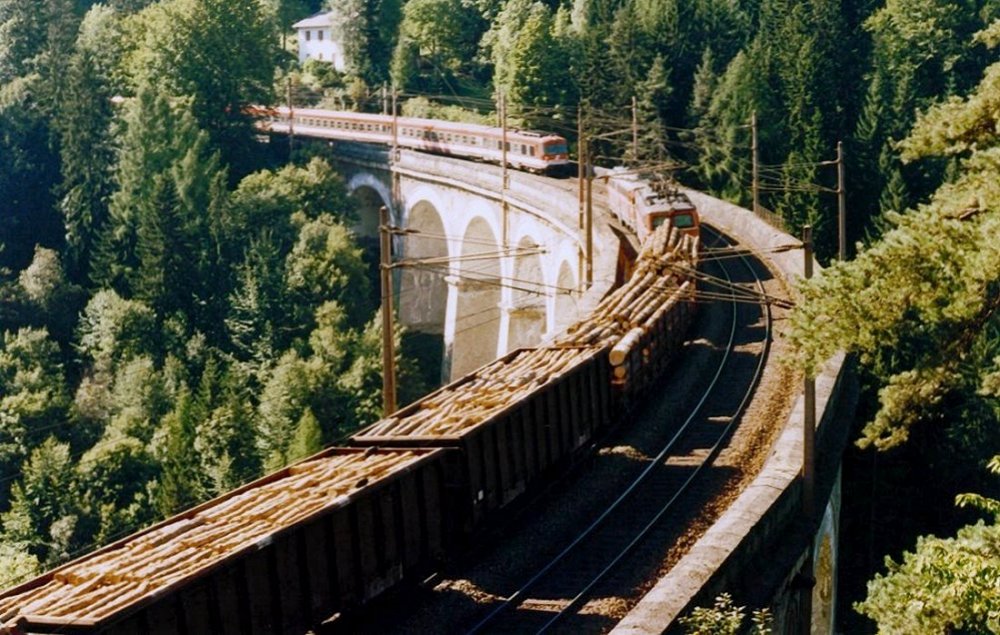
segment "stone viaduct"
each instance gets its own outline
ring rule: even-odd
[[[392,247],[397,261],[413,264],[395,270],[400,318],[409,328],[442,337],[444,354],[442,379],[457,378],[513,348],[538,344],[590,309],[611,288],[627,237],[616,230],[601,192],[595,190],[593,285],[585,285],[585,243],[574,181],[547,179],[512,171],[505,189],[499,167],[404,151],[390,168],[388,149],[339,141],[331,144],[334,160],[362,209],[358,235],[376,237],[380,205],[390,207],[393,225],[402,228]],[[817,381],[817,480],[814,518],[803,514],[800,471],[802,464],[803,398],[800,392],[788,421],[774,423],[784,429],[760,475],[681,561],[614,630],[627,635],[678,631],[677,618],[695,606],[709,606],[716,594],[729,590],[739,603],[771,608],[776,618],[774,633],[831,633],[834,625],[840,496],[840,462],[856,397],[849,361],[840,355],[828,361]],[[689,194],[705,221],[760,253],[797,240],[772,228],[748,211],[692,190]],[[792,283],[802,274],[801,250],[769,255],[771,271]],[[399,180],[394,194],[393,171]]]
[[[591,298],[606,292],[613,279],[618,255],[618,241],[605,222],[595,223],[595,271],[601,272],[594,286],[585,286],[585,243],[580,226],[577,192],[561,182],[512,171],[508,172],[508,188],[502,188],[499,168],[402,150],[398,160],[390,171],[387,149],[336,141],[333,147],[338,170],[344,175],[349,192],[360,203],[360,221],[354,231],[363,238],[374,239],[378,234],[378,209],[383,205],[389,208],[393,225],[404,230],[395,236],[393,247],[397,268],[394,278],[400,321],[411,330],[440,337],[444,353],[442,379],[457,378],[513,349],[539,344],[573,321]],[[393,193],[393,171],[398,176],[397,192]]]

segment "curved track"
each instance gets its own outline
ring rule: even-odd
[[[706,403],[720,390],[720,382],[731,368],[739,324],[740,303],[734,294],[730,301],[732,320],[724,351],[713,376],[681,425],[657,454],[612,504],[555,557],[469,630],[470,634],[488,632],[545,632],[577,614],[601,582],[618,567],[623,565],[637,546],[673,508],[675,504],[716,457],[738,421],[758,383],[767,354],[772,328],[767,308],[761,351],[750,379],[733,413],[724,422],[704,415]],[[671,455],[680,453],[686,447],[710,448],[694,464],[683,470],[671,470],[665,462]],[[555,612],[531,610],[532,600],[536,603],[556,600]],[[721,276],[729,285],[734,282],[731,266],[720,261]],[[752,276],[754,269],[741,257],[741,263]],[[757,283],[763,293],[761,282]]]
[[[408,607],[414,614],[395,618],[366,616],[354,623],[381,631],[420,632],[432,627],[451,632],[603,632],[616,622],[599,605],[609,597],[621,597],[623,589],[638,589],[655,576],[667,550],[676,540],[681,520],[696,516],[700,501],[718,487],[717,478],[704,476],[736,426],[758,382],[767,357],[771,335],[771,316],[767,305],[745,303],[740,288],[762,292],[763,267],[746,259],[720,260],[709,262],[707,272],[737,289],[725,292],[729,300],[714,300],[706,305],[702,323],[679,371],[685,375],[664,383],[664,390],[675,392],[640,424],[634,433],[623,429],[621,437],[603,446],[590,467],[555,487],[545,501],[537,501],[505,534],[533,533],[532,525],[543,525],[535,537],[512,538],[514,542],[530,541],[530,546],[507,547],[505,538],[477,564],[446,572],[446,579],[417,606]],[[565,528],[545,528],[560,523],[543,517],[566,515]],[[715,298],[721,295],[720,289],[703,289]],[[721,236],[709,241],[724,246]],[[566,511],[567,507],[583,507],[583,511]]]

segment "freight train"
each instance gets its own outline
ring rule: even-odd
[[[654,183],[642,178],[639,174],[624,167],[615,167],[606,176],[609,208],[613,214],[635,233],[642,243],[657,227],[665,223],[671,224],[684,233],[697,236],[700,223],[696,207],[685,194],[670,184],[662,182]]]
[[[512,352],[356,433],[346,448],[331,448],[62,566],[0,594],[0,633],[302,633],[338,613],[353,610],[403,581],[431,572],[454,546],[470,540],[532,491],[552,481],[591,447],[643,391],[651,388],[683,341],[694,307],[694,280],[687,274],[697,262],[698,238],[665,222],[652,232],[639,255],[633,276],[551,344]]]

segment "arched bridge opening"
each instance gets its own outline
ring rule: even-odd
[[[407,231],[402,238],[401,258],[405,266],[399,270],[397,303],[399,319],[408,329],[407,348],[417,358],[421,369],[429,383],[434,385],[451,378],[443,373],[442,366],[445,355],[445,329],[447,313],[448,285],[446,281],[448,270],[448,242],[442,217],[434,205],[426,201],[420,201],[410,209],[404,224]]]
[[[463,376],[496,358],[500,330],[502,275],[497,236],[489,224],[483,217],[476,217],[469,224],[462,239],[460,259],[452,269],[453,275],[451,281],[458,293],[453,337],[445,340],[451,340],[452,348],[463,353],[459,356],[450,356],[452,360],[450,374],[452,379]]]

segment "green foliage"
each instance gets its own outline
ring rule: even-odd
[[[705,83],[712,82],[704,89],[712,91],[711,99],[701,102],[699,106],[704,112],[694,133],[695,143],[701,148],[696,169],[701,181],[711,189],[736,202],[745,203],[749,197],[744,185],[749,179],[749,171],[745,157],[750,138],[746,127],[753,112],[755,96],[752,62],[745,53],[741,51],[729,64],[720,78],[711,78],[709,67],[703,71]]]
[[[460,0],[411,0],[403,6],[402,21],[399,26],[399,39],[395,46],[392,62],[392,81],[397,87],[427,90],[445,89],[452,86],[457,77],[475,70],[472,64],[475,58],[476,46],[485,27],[476,11],[467,3]]]
[[[974,632],[1000,632],[1000,548],[1000,527],[981,523],[960,529],[955,538],[920,537],[914,551],[905,553],[901,563],[886,558],[887,572],[878,576],[868,584],[868,598],[854,607],[878,622],[880,633]]]
[[[0,474],[14,473],[32,448],[48,435],[40,433],[59,428],[66,420],[69,403],[59,349],[44,330],[26,328],[14,333],[4,333],[0,342]]]
[[[4,540],[0,545],[0,588],[8,588],[25,581],[41,573],[41,567],[37,557],[29,553],[26,546]]]
[[[966,98],[953,97],[923,112],[901,148],[911,170],[942,156],[952,157],[952,175],[927,204],[904,215],[890,215],[891,225],[879,242],[862,251],[854,262],[835,265],[802,287],[803,297],[792,318],[792,336],[806,369],[815,369],[836,347],[856,352],[878,387],[879,408],[865,429],[861,443],[889,449],[910,438],[917,426],[939,426],[944,440],[934,456],[934,478],[961,479],[996,452],[1000,439],[996,425],[1000,406],[994,387],[1000,344],[1000,251],[995,237],[1000,234],[1000,187],[995,176],[1000,168],[1000,149],[995,131],[997,105],[1000,101],[1000,65],[988,66],[978,87]],[[899,564],[887,559],[888,572],[869,582],[869,597],[856,608],[877,621],[881,632],[904,633],[943,632],[993,632],[1000,631],[996,525],[978,524],[962,528],[954,539],[926,537]],[[916,21],[910,26],[923,29],[961,10],[960,5],[908,5],[910,10],[940,11],[939,18]],[[996,512],[997,501],[983,496],[961,495],[958,503]],[[933,67],[943,50],[936,48],[924,62]],[[885,28],[902,28],[911,22],[901,16]],[[901,46],[895,53],[904,57],[912,53]],[[947,48],[947,42],[936,42],[927,46]]]
[[[42,562],[50,565],[67,557],[73,546],[72,537],[77,518],[76,503],[74,495],[74,474],[69,445],[60,443],[54,437],[50,437],[34,450],[23,467],[21,479],[13,486],[10,509],[1,516],[4,542],[23,545]]]
[[[33,75],[26,78],[17,78],[8,82],[0,81],[0,220],[0,243],[6,247],[0,252],[0,267],[19,271],[30,262],[36,243],[54,248],[61,243],[63,232],[59,217],[53,206],[52,190],[58,179],[59,170],[58,157],[50,145],[52,130],[46,116],[40,94],[44,88],[40,76]]]
[[[746,621],[746,608],[734,605],[732,598],[728,593],[722,593],[716,598],[712,607],[697,607],[687,616],[681,617],[680,622],[686,633],[693,635],[737,635],[741,633],[749,633],[753,635],[768,635],[772,632],[770,612],[766,609],[758,609],[753,611],[751,617],[751,625],[749,629],[743,628]]]
[[[115,159],[111,132],[113,84],[112,77],[119,60],[120,19],[112,10],[102,5],[96,5],[87,14],[80,28],[80,34],[67,62],[63,97],[58,104],[56,122],[60,143],[61,175],[59,208],[64,219],[70,268],[74,279],[85,283],[89,278],[91,251],[107,219],[107,200],[112,192],[111,167]]]
[[[368,284],[361,249],[355,246],[348,229],[334,220],[331,216],[325,214],[303,226],[300,231],[298,240],[287,259],[286,270],[286,283],[289,290],[302,300],[300,306],[312,307],[331,300],[349,308],[353,323],[358,324],[372,311],[360,299],[366,297]]]
[[[102,544],[136,530],[155,519],[155,509],[149,490],[157,472],[156,463],[142,440],[112,432],[82,456],[76,468],[77,478],[81,490],[79,504],[85,515],[84,521],[87,526],[87,535],[92,536],[95,543]]]
[[[266,230],[249,244],[244,262],[237,267],[237,282],[230,298],[230,307],[225,323],[233,350],[239,361],[249,363],[248,374],[262,376],[274,361],[276,351],[280,349],[279,337],[282,333],[282,326],[288,317],[282,302],[284,287],[284,268],[279,249],[270,233]]]
[[[254,136],[252,121],[245,109],[250,104],[270,103],[273,72],[277,62],[277,42],[276,33],[261,3],[256,0],[165,0],[148,8],[129,21],[128,31],[135,38],[125,64],[134,86],[152,85],[173,96],[187,95],[192,99],[191,108],[198,127],[211,135],[212,149],[220,151],[222,165],[229,166],[236,176],[250,172],[247,160],[253,156]]]
[[[652,62],[647,76],[639,85],[638,97],[636,101],[636,122],[639,127],[638,148],[630,146],[625,155],[627,159],[636,163],[647,162],[664,162],[669,156],[665,143],[667,135],[666,128],[667,123],[664,109],[671,92],[671,88],[668,83],[669,72],[665,67],[663,57],[657,56]]]
[[[322,432],[318,422],[311,410],[307,408],[296,426],[288,451],[288,460],[292,462],[305,458],[319,451],[322,447]]]
[[[903,145],[906,158],[913,159],[931,154],[965,154],[961,170],[955,181],[942,187],[931,204],[905,216],[892,216],[895,226],[880,242],[864,252],[852,263],[832,267],[803,289],[805,298],[793,319],[793,336],[808,368],[813,369],[837,347],[856,351],[884,384],[880,397],[882,408],[866,430],[866,439],[886,448],[902,441],[915,421],[931,419],[947,403],[944,396],[957,394],[965,402],[981,399],[977,394],[987,370],[981,366],[992,361],[989,342],[997,343],[997,290],[1000,285],[1000,253],[994,239],[1000,229],[1000,191],[995,178],[1000,156],[995,137],[983,125],[993,120],[988,104],[1000,95],[998,65],[990,68],[978,90],[967,100],[954,99],[927,112]],[[984,351],[977,360],[969,354],[979,346]]]
[[[45,38],[45,29],[44,12],[34,3],[19,2],[18,0],[1,0],[0,5],[0,85],[6,84],[15,78],[29,74],[33,69],[34,63],[44,46]]]
[[[327,162],[319,158],[313,158],[304,166],[288,165],[276,171],[263,170],[244,177],[231,195],[229,209],[225,217],[222,232],[224,236],[224,253],[230,262],[238,261],[249,242],[259,236],[261,228],[267,228],[282,256],[286,255],[297,238],[297,225],[317,218],[324,213],[331,214],[348,225],[355,220],[348,202],[346,187],[341,176],[335,172]]]
[[[901,211],[929,195],[941,183],[941,163],[929,162],[907,168],[894,163],[895,143],[907,136],[915,120],[915,114],[943,97],[962,93],[972,87],[989,60],[982,47],[968,44],[974,33],[985,27],[998,15],[996,5],[981,1],[957,3],[947,1],[889,0],[866,20],[864,25],[872,38],[872,70],[864,114],[857,127],[858,144],[851,154],[857,157],[857,167],[849,166],[850,171],[866,178],[852,204],[862,223],[879,212]]]
[[[392,55],[397,46],[397,38],[401,27],[403,3],[399,0],[340,0],[328,3],[330,10],[334,11],[336,16],[333,22],[339,30],[337,35],[343,44],[348,73],[369,86],[376,86],[388,80]]]
[[[37,323],[46,327],[56,341],[64,345],[69,344],[78,314],[86,297],[83,289],[68,282],[56,251],[38,246],[31,264],[18,275],[19,284],[31,306]]]
[[[255,446],[255,429],[254,414],[249,405],[250,399],[231,372],[219,377],[215,377],[214,363],[205,369],[198,397],[197,412],[202,413],[196,418],[194,448],[200,460],[201,480],[205,481],[207,496],[218,495],[242,485],[260,474],[262,465]],[[218,381],[218,396],[213,398],[211,385]]]
[[[297,424],[307,409],[316,377],[310,373],[307,363],[292,351],[283,355],[275,368],[260,397],[258,443],[259,451],[264,460],[265,469],[269,471],[281,468],[290,461],[289,444]]]
[[[180,394],[172,411],[164,417],[160,425],[162,434],[164,438],[159,459],[162,469],[158,482],[156,506],[162,516],[169,516],[194,505],[204,497],[202,481],[204,477],[195,448],[197,422],[193,418],[192,396],[184,389]]]
[[[79,347],[81,354],[91,361],[96,372],[110,372],[121,363],[139,355],[152,353],[157,350],[158,331],[155,313],[143,302],[123,299],[114,291],[104,290],[98,292],[90,299],[81,317],[79,328]]]
[[[487,34],[483,37],[483,46],[494,65],[494,87],[505,95],[515,114],[522,108],[567,104],[573,101],[569,96],[575,94],[575,86],[568,82],[564,71],[566,55],[562,39],[556,36],[554,19],[551,10],[544,4],[527,0],[511,0],[503,9]]]
[[[402,116],[409,117],[433,119],[471,123],[493,126],[496,122],[496,118],[488,114],[484,114],[455,105],[444,105],[436,104],[424,97],[416,97],[407,100],[402,105]]]
[[[372,423],[383,416],[382,401],[382,378],[383,374],[381,312],[376,312],[357,341],[354,358],[346,372],[339,378],[338,383],[351,402],[352,417],[345,431]],[[394,348],[396,352],[397,378],[397,401],[401,404],[407,404],[426,393],[427,389],[414,362],[400,355],[403,330],[398,324],[394,334]]]

